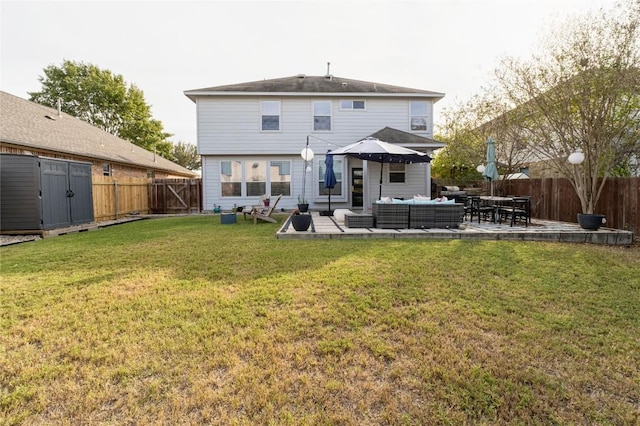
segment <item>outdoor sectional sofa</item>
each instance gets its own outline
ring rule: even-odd
[[[373,203],[372,208],[376,228],[457,228],[463,222],[464,214],[464,205],[456,203],[447,203],[438,202],[426,204],[383,204]]]

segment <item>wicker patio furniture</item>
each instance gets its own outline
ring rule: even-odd
[[[344,220],[345,226],[349,228],[372,228],[374,225],[374,219],[373,215],[369,214],[361,214],[349,213],[344,215]]]
[[[409,205],[409,228],[457,228],[463,221],[465,213],[464,208],[464,204],[421,204]]]
[[[373,217],[375,218],[375,228],[396,229],[404,229],[409,227],[409,205],[405,204],[380,204],[374,203],[372,206]]]

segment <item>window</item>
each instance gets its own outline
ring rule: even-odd
[[[331,189],[331,196],[338,196],[342,195],[342,182],[343,178],[342,176],[343,160],[334,155],[334,171],[336,178],[336,183],[335,187]],[[318,194],[321,196],[329,196],[329,189],[324,187],[324,178],[326,167],[324,160],[319,160],[318,174],[318,186],[319,190]]]
[[[244,196],[257,197],[267,194],[291,196],[291,162],[288,160],[273,161],[249,160],[246,161],[221,161],[221,169],[220,173],[221,187],[221,193],[222,197],[239,197]]]
[[[250,161],[244,163],[248,165],[246,172],[246,182],[247,196],[260,196],[267,193],[266,188],[266,161]]]
[[[261,103],[262,131],[276,131],[280,130],[280,107],[281,109],[280,101],[262,101]]]
[[[318,101],[313,103],[313,131],[331,131],[331,105],[330,101]]]
[[[220,177],[221,181],[221,193],[223,197],[234,196],[241,196],[242,178],[242,162],[238,161],[221,161],[221,173]]]
[[[104,163],[103,166],[103,176],[111,176],[112,174],[112,172],[111,167],[109,163]]]
[[[406,169],[405,163],[388,163],[389,177],[389,183],[405,183]]]
[[[411,131],[427,131],[427,102],[419,101],[421,102],[416,101],[414,102],[410,102],[410,115]]]
[[[343,110],[364,110],[365,108],[365,101],[363,100],[342,100],[340,104],[340,108]]]
[[[270,161],[270,173],[269,177],[270,187],[270,193],[275,195],[280,193],[284,196],[291,196],[291,165],[290,161]]]

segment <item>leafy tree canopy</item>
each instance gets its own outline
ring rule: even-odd
[[[608,176],[629,174],[640,157],[640,0],[623,0],[610,10],[603,9],[583,16],[572,16],[548,34],[539,51],[528,60],[505,58],[495,72],[495,80],[490,86],[481,89],[481,94],[468,103],[446,113],[443,139],[449,143],[441,160],[451,162],[468,158],[483,159],[486,139],[490,135],[494,136],[500,173],[512,173],[525,163],[543,160],[548,167],[570,180],[581,202],[583,213],[592,213]],[[567,157],[579,148],[585,155],[585,162],[577,166],[568,163]]]
[[[197,148],[195,145],[186,143],[179,141],[178,143],[173,145],[172,154],[175,162],[180,165],[190,170],[199,170],[201,167],[201,158],[197,152]]]
[[[50,65],[44,69],[44,76],[38,77],[42,85],[42,91],[29,93],[31,101],[56,108],[59,99],[62,110],[112,134],[150,151],[154,151],[166,158],[172,160],[172,143],[166,139],[172,135],[163,131],[162,123],[152,117],[151,108],[146,102],[142,91],[133,84],[127,85],[122,76],[113,74],[110,70],[103,70],[93,64],[64,60],[61,66]]]
[[[528,61],[506,59],[496,73],[498,88],[505,100],[515,106],[512,113],[522,142],[528,151],[540,158],[546,158],[550,167],[570,180],[581,201],[583,213],[593,213],[607,177],[620,173],[620,169],[631,157],[640,155],[640,0],[626,0],[610,10],[602,10],[568,22],[552,33],[545,41],[543,51]],[[568,164],[567,157],[579,148],[585,155],[585,162],[578,166]]]

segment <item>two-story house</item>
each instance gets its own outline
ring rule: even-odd
[[[312,209],[325,209],[329,194],[323,184],[326,152],[355,142],[369,136],[431,154],[433,150],[444,147],[443,143],[433,140],[433,105],[445,95],[435,92],[342,78],[327,74],[323,76],[296,76],[184,91],[197,107],[198,152],[202,156],[203,202],[204,210],[212,210],[216,204],[225,209],[237,206],[257,204],[263,194],[283,195],[278,208],[294,208],[303,192]],[[367,209],[377,199],[381,170],[383,166],[383,196],[410,197],[416,194],[430,195],[430,164],[380,164],[348,157],[336,156],[333,161],[338,184],[331,191],[331,204],[333,208]],[[307,164],[300,155],[307,145],[315,154]]]

